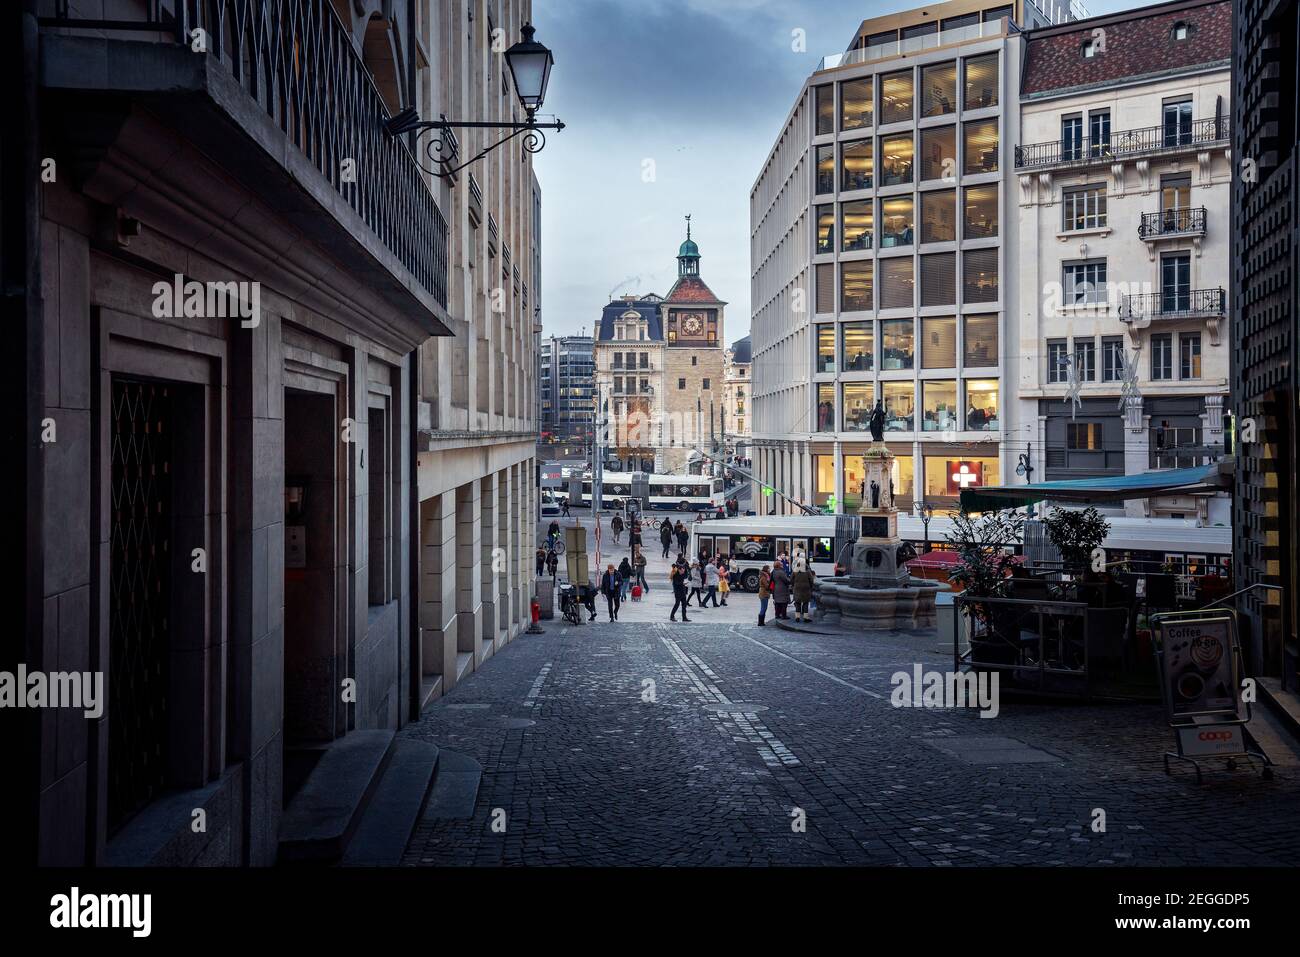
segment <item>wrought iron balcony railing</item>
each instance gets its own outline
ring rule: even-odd
[[[1206,231],[1206,208],[1183,208],[1163,210],[1159,212],[1142,214],[1138,231],[1140,239],[1149,240],[1179,236],[1203,236]]]
[[[1222,288],[1189,290],[1185,289],[1155,293],[1127,295],[1120,297],[1119,318],[1126,322],[1143,319],[1160,320],[1174,320],[1223,317],[1225,307],[1225,293]]]
[[[143,0],[115,18],[87,19],[66,0],[56,0],[54,16],[42,20],[42,25],[61,28],[130,32],[135,39],[148,32],[193,49],[194,31],[201,29],[211,63],[221,64],[439,305],[447,307],[447,222],[404,140],[385,135],[383,125],[388,113],[382,97],[330,0]]]
[[[1077,137],[1015,147],[1015,167],[1025,169],[1059,166],[1082,166],[1188,150],[1213,145],[1227,145],[1231,136],[1227,117],[1196,120],[1189,124],[1175,127],[1157,126],[1127,131],[1113,132],[1103,138]]]

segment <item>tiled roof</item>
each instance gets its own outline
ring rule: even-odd
[[[1232,8],[1229,0],[1203,0],[1140,8],[1113,15],[1093,18],[1027,32],[1021,93],[1030,96],[1071,89],[1097,87],[1133,79],[1170,73],[1230,60],[1232,45]],[[1081,48],[1099,30],[1103,31],[1105,48],[1085,59]],[[1173,40],[1172,29],[1181,20],[1192,28],[1186,40]]]
[[[723,304],[712,292],[698,275],[686,275],[679,278],[665,298],[666,302],[693,302]]]

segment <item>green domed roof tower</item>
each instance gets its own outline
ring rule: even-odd
[[[686,240],[681,244],[677,258],[679,262],[679,276],[698,275],[700,255],[698,247],[690,237],[690,214],[686,214],[687,235]]]

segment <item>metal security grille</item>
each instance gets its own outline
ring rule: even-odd
[[[108,825],[111,832],[156,797],[167,782],[168,702],[171,579],[170,575],[172,516],[172,433],[174,421],[172,388],[165,384],[115,378],[112,387],[110,629],[109,706]]]

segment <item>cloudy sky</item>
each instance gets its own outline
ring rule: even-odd
[[[553,49],[556,61],[545,105],[567,124],[535,159],[542,190],[542,319],[547,334],[589,333],[609,297],[629,292],[666,292],[676,275],[675,251],[684,237],[684,214],[692,214],[692,233],[701,250],[701,274],[717,296],[726,301],[726,337],[729,343],[749,332],[749,190],[804,81],[824,55],[843,51],[862,19],[916,7],[915,0],[533,0],[537,39]],[[1093,0],[1087,5],[1093,16],[1120,8],[1120,0]],[[806,51],[794,49],[801,30]]]

